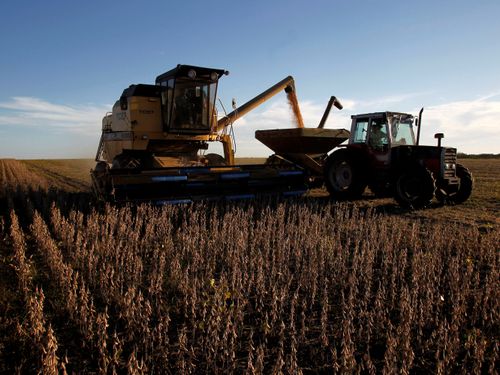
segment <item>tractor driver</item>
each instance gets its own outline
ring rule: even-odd
[[[387,138],[385,133],[382,128],[384,127],[385,129],[385,124],[380,122],[377,122],[373,121],[371,127],[371,131],[369,140],[369,144],[372,148],[380,150],[383,149],[384,145],[387,144]]]

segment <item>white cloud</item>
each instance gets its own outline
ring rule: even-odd
[[[462,152],[469,153],[500,153],[500,100],[493,100],[499,94],[492,94],[476,100],[468,101],[457,101],[429,107],[425,109],[423,121],[422,132],[429,133],[424,139],[430,140],[435,132],[443,132],[445,136],[444,144],[456,147]]]
[[[28,127],[35,127],[49,130],[61,130],[92,135],[98,133],[101,127],[101,120],[104,115],[112,107],[109,105],[74,105],[74,106],[55,104],[38,98],[28,97],[13,97],[9,102],[0,102],[0,125],[14,125]]]
[[[355,106],[360,108],[364,108],[365,112],[368,109],[372,109],[375,111],[382,111],[387,110],[396,104],[398,104],[415,98],[421,96],[425,95],[428,93],[418,92],[413,93],[397,94],[396,95],[384,96],[369,100],[363,100],[354,102]],[[345,109],[354,109],[354,105],[350,108]]]

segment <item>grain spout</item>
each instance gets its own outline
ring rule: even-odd
[[[298,102],[298,100],[294,90],[289,90],[291,91],[287,91],[287,98],[291,109],[292,109],[294,116],[294,120],[298,128],[304,128],[304,124],[300,109]]]

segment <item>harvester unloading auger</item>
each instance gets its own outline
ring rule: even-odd
[[[96,157],[97,165],[91,172],[94,192],[99,199],[117,202],[135,202],[148,201],[159,204],[212,199],[240,199],[270,194],[289,196],[301,195],[311,188],[324,185],[334,199],[355,199],[361,196],[367,186],[378,196],[393,196],[400,205],[416,208],[425,207],[435,197],[442,202],[461,203],[468,199],[472,190],[473,181],[471,173],[456,161],[456,148],[441,147],[442,133],[436,134],[438,146],[423,146],[419,144],[422,110],[418,117],[398,112],[379,112],[352,116],[351,132],[344,129],[325,129],[324,125],[333,105],[342,110],[340,102],[332,95],[317,129],[303,127],[300,119],[293,78],[289,76],[219,120],[215,106],[218,81],[228,71],[185,65],[179,66],[157,77],[154,85],[137,84],[125,89],[110,113],[103,118],[102,133]],[[233,141],[229,130],[231,123],[283,90],[293,99],[299,127],[285,129],[257,130],[254,137],[275,152],[265,164],[247,165],[235,165]],[[222,142],[224,156],[216,154],[204,154],[210,142]],[[349,138],[348,145],[340,145]],[[419,127],[415,138],[414,127]]]
[[[94,191],[100,199],[115,201],[150,201],[162,203],[218,198],[232,199],[247,198],[263,194],[302,195],[314,181],[321,178],[321,168],[315,158],[322,156],[348,138],[349,132],[345,130],[297,128],[257,132],[256,137],[278,153],[286,151],[276,162],[257,165],[235,165],[233,143],[229,126],[239,118],[283,90],[289,94],[295,90],[293,77],[289,76],[217,121],[215,105],[218,81],[228,71],[184,65],[179,66],[157,77],[155,85],[130,85],[113,107],[113,112],[103,118],[102,134],[96,157],[97,165],[91,173]],[[203,154],[210,142],[222,142],[224,156],[216,154]]]

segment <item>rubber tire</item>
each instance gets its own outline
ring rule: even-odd
[[[436,188],[434,177],[430,171],[423,167],[416,167],[400,172],[397,176],[394,187],[395,191],[395,199],[401,207],[417,209],[428,207],[433,199]]]
[[[460,177],[460,185],[458,190],[456,194],[449,197],[450,201],[456,204],[460,204],[466,201],[470,196],[472,192],[473,186],[473,177],[471,173],[467,168],[460,164],[456,164],[456,174],[459,179]]]
[[[110,194],[111,188],[109,176],[109,165],[103,161],[99,161],[96,166],[92,172],[92,189],[94,193],[98,200],[107,200]]]
[[[361,169],[359,165],[351,153],[344,149],[332,153],[326,160],[324,168],[324,179],[326,187],[331,197],[338,200],[359,199],[363,193],[366,187],[366,183],[364,181]]]
[[[294,166],[292,165],[294,164],[287,160],[282,157],[275,154],[273,154],[266,159],[265,164],[265,165],[269,166],[280,167],[287,167]]]
[[[208,163],[207,165],[210,166],[224,166],[226,165],[226,161],[224,157],[218,154],[214,153],[210,153],[205,155],[205,159],[206,159]]]
[[[94,169],[94,172],[97,173],[101,174],[102,173],[107,173],[109,170],[109,166],[106,162],[102,161],[98,161]]]
[[[142,161],[138,158],[125,154],[118,154],[113,160],[111,169],[140,169],[142,165]]]

